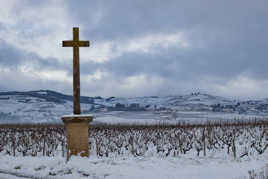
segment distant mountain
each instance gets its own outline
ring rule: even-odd
[[[107,98],[97,97],[91,97],[81,96],[81,103],[82,113],[94,113],[112,111],[189,111],[202,111],[247,114],[268,114],[268,99],[260,100],[239,101],[201,93],[192,93],[187,95],[169,96],[160,97],[158,96],[150,96],[130,98],[125,98],[111,97]],[[49,90],[40,90],[38,91],[16,92],[17,91],[5,92],[0,92],[0,123],[13,122],[60,122],[60,117],[63,115],[72,113],[72,104],[73,98],[72,96]]]
[[[40,91],[36,91],[18,92],[14,91],[10,92],[0,92],[0,99],[1,101],[1,96],[7,96],[5,97],[14,96],[21,96],[37,98],[47,100],[45,101],[57,103],[61,104],[66,102],[67,101],[72,101],[73,99],[73,97],[69,95],[65,95],[61,93],[49,90],[38,90]],[[81,96],[80,100],[82,104],[83,103],[92,103],[94,98],[90,97]]]

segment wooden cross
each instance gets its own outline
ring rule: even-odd
[[[89,41],[79,41],[79,29],[78,27],[74,27],[73,30],[73,40],[71,41],[63,41],[62,46],[65,47],[73,47],[73,102],[74,114],[80,114],[80,82],[79,57],[79,47],[89,47]]]

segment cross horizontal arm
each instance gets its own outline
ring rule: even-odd
[[[62,46],[65,47],[73,47],[73,41],[63,41]]]
[[[65,47],[72,47],[76,46],[81,47],[89,47],[90,43],[89,41],[63,41],[62,46]]]
[[[90,42],[88,41],[79,41],[78,44],[79,42],[79,47],[89,47],[90,46]]]

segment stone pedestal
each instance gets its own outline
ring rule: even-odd
[[[89,145],[88,127],[89,123],[93,120],[93,117],[89,115],[70,115],[68,116],[64,116],[63,115],[62,120],[65,126],[67,134],[67,142],[68,154],[67,159],[72,155],[79,155],[83,157],[87,157],[89,156],[89,152],[88,143]]]

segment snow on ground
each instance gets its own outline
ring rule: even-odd
[[[123,124],[121,125],[128,124],[154,124],[159,123],[155,120],[153,119],[137,118],[139,119],[131,118],[127,119],[125,118],[109,115],[105,115],[107,116],[98,117],[94,118],[93,121],[95,123],[112,124]]]
[[[27,179],[25,177],[19,176],[7,174],[2,173],[4,174],[1,173],[0,175],[1,179]]]
[[[247,172],[252,169],[257,170],[265,165],[267,158],[261,157],[258,159],[254,159],[232,160],[224,158],[197,157],[193,158],[189,157],[168,157],[164,158],[158,157],[131,157],[109,158],[100,158],[92,157],[88,158],[72,157],[68,163],[63,157],[22,157],[0,156],[0,178],[16,178],[16,176],[7,174],[8,172],[19,174],[26,177],[59,178],[87,178],[126,179],[124,178],[131,179],[149,178],[158,179],[172,179],[176,178],[185,179],[217,179],[238,178],[242,176],[247,176]]]
[[[225,120],[239,119],[248,120],[257,118],[260,119],[264,118],[266,116],[254,115],[250,115],[230,113],[211,112],[189,111],[191,112],[185,111],[180,111],[176,113],[176,117],[173,117],[172,114],[168,113],[159,113],[147,111],[145,112],[134,112],[118,111],[114,111],[112,112],[99,113],[91,114],[94,116],[93,123],[117,124],[164,124],[162,123],[168,124],[180,122],[190,122],[188,123],[196,122],[200,123],[201,122]]]

